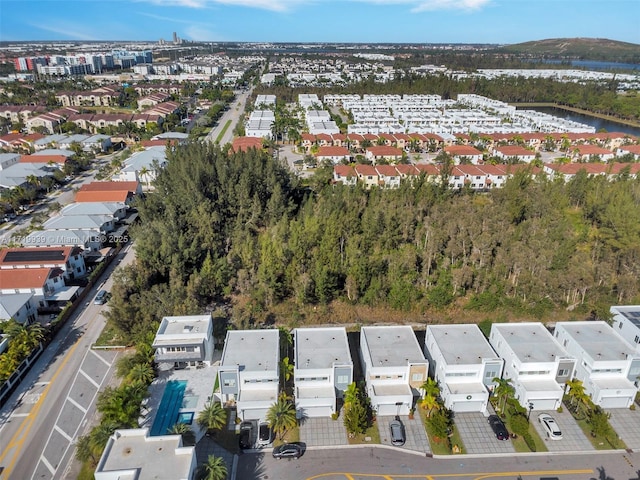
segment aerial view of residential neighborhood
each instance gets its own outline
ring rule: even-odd
[[[0,0],[0,480],[640,480],[640,3],[635,0],[103,0]]]

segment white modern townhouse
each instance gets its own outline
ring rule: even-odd
[[[277,401],[279,389],[279,330],[231,330],[227,332],[221,363],[218,372],[222,405],[235,405],[237,410],[237,416],[243,420],[264,420],[268,409]]]
[[[523,407],[532,410],[554,410],[560,407],[564,391],[564,384],[573,377],[576,361],[574,357],[567,353],[548,330],[541,323],[533,322],[525,323],[499,324],[492,324],[489,340],[492,347],[505,363],[503,379],[510,379],[515,390],[515,397]]]
[[[627,305],[625,306],[614,306],[610,307],[610,312],[612,315],[612,326],[627,342],[633,345],[636,351],[640,352],[640,305]]]
[[[455,412],[480,412],[487,413],[487,408],[490,392],[495,387],[494,378],[502,378],[504,362],[495,352],[476,324],[464,324],[462,325],[429,325],[426,330],[425,347],[425,355],[429,361],[430,373],[433,378],[438,381],[441,393],[441,397],[446,407]]]
[[[171,316],[163,318],[157,332],[152,346],[155,350],[155,360],[160,363],[169,363],[178,369],[192,367],[202,367],[206,365],[211,365],[214,350],[213,323],[212,316],[208,315],[184,316]]]
[[[330,416],[337,411],[337,404],[349,384],[353,382],[353,364],[350,353],[345,327],[331,327],[329,328],[298,328],[294,330],[293,335],[295,354],[294,378],[296,410],[299,418]]]
[[[367,391],[372,406],[379,416],[390,415],[408,415],[420,396],[420,387],[426,381],[428,372],[428,363],[424,356],[413,330],[410,326],[369,326],[361,328],[360,339],[360,352]]]
[[[577,322],[560,322],[556,323],[554,334],[561,345],[578,360],[575,371],[575,378],[582,382],[586,393],[590,396],[593,403],[604,408],[628,408],[634,401],[637,390],[636,383],[640,374],[640,354],[629,344],[611,327],[604,321],[581,321]]]

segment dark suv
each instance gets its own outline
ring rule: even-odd
[[[240,428],[239,445],[240,449],[249,449],[253,448],[254,444],[254,437],[253,433],[254,427],[252,422],[245,421],[241,423]]]
[[[498,440],[509,440],[509,434],[502,420],[496,415],[490,415],[488,418],[488,422],[492,429]]]

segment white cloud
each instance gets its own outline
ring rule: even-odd
[[[405,5],[410,6],[412,12],[416,12],[440,10],[461,10],[470,11],[479,10],[491,4],[493,0],[350,0],[365,3],[370,3],[378,5]]]
[[[76,40],[83,40],[90,41],[97,40],[94,36],[88,33],[76,30],[74,30],[75,25],[69,24],[65,25],[60,22],[52,22],[51,24],[47,25],[31,23],[27,25],[33,28],[42,30],[60,35],[63,39]]]

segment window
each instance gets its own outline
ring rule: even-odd
[[[338,375],[337,378],[337,383],[341,384],[345,384],[349,383],[349,375]]]
[[[234,378],[225,378],[223,381],[223,386],[228,387],[235,387],[236,385],[236,379]]]
[[[640,343],[640,337],[636,335],[634,341],[636,343]]]
[[[423,374],[421,373],[413,373],[412,376],[412,382],[419,382],[423,381]]]
[[[558,376],[568,376],[569,374],[569,370],[567,369],[559,369],[558,374]]]
[[[619,329],[622,329],[622,322],[619,322],[618,325]]]
[[[498,372],[496,371],[486,371],[485,374],[485,378],[489,378],[492,379],[498,377]]]

